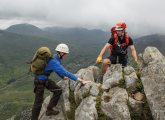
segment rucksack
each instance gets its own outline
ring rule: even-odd
[[[125,51],[125,53],[122,51],[122,48],[128,45],[129,45],[129,36],[126,32],[125,37],[125,43],[119,44],[118,41],[118,37],[116,33],[114,34],[113,35],[114,39],[114,43],[111,47],[110,45],[110,54],[111,54],[114,46],[120,46],[120,48],[121,46],[120,51],[124,53],[123,54],[127,54]]]
[[[116,35],[116,29],[115,31],[116,27],[117,26],[115,26],[111,28],[111,35],[112,37],[115,33]]]
[[[33,57],[31,63],[30,67],[30,71],[34,74],[45,74],[44,71],[44,69],[47,64],[52,57],[53,56],[49,48],[47,47],[40,47],[36,52]]]

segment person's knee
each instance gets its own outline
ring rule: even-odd
[[[108,59],[104,59],[103,61],[103,65],[109,65],[110,64],[110,60]]]

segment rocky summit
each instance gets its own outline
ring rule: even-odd
[[[89,84],[83,85],[81,83],[69,80],[70,81],[61,80],[58,84],[63,90],[63,94],[62,94],[57,106],[53,109],[61,110],[59,114],[55,116],[46,116],[45,114],[46,108],[51,97],[51,95],[45,99],[40,113],[39,120],[165,120],[165,61],[165,57],[161,54],[157,48],[153,47],[147,47],[144,51],[139,57],[140,61],[140,65],[138,67],[132,66],[128,66],[124,68],[119,64],[111,65],[108,69],[102,80],[100,76],[101,72],[100,68],[96,66],[90,66],[87,68],[81,69],[75,74],[83,79],[93,81]],[[21,120],[24,120],[24,116],[23,114]],[[14,116],[10,119],[14,120]]]

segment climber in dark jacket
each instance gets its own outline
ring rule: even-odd
[[[80,83],[85,84],[91,82],[89,81],[82,80],[82,79],[77,77],[73,74],[68,71],[62,66],[61,61],[66,55],[67,54],[69,53],[69,49],[67,45],[65,44],[60,44],[56,47],[57,55],[56,53],[50,61],[49,61],[44,70],[45,75],[37,75],[36,74],[34,83],[35,87],[34,89],[35,95],[35,99],[32,111],[32,120],[38,120],[38,119],[40,112],[43,101],[44,89],[46,88],[52,92],[53,92],[53,95],[47,107],[46,115],[48,116],[51,115],[55,115],[59,113],[59,111],[55,110],[53,110],[53,107],[56,106],[62,92],[61,88],[57,85],[56,85],[54,81],[53,81],[48,78],[51,73],[53,72],[57,73],[60,77],[66,80],[73,79],[71,80],[82,82]]]
[[[100,63],[102,61],[102,57],[105,53],[107,49],[110,49],[110,56],[103,60],[102,67],[102,78],[105,73],[107,69],[110,64],[116,64],[118,60],[120,64],[122,64],[123,67],[127,66],[128,57],[127,52],[127,48],[130,47],[131,53],[133,58],[136,63],[138,62],[137,57],[137,55],[135,47],[133,43],[133,40],[128,35],[125,30],[126,28],[126,24],[124,22],[120,22],[116,24],[116,26],[111,29],[112,35],[108,42],[108,44],[107,42],[101,51],[96,61],[96,64]]]

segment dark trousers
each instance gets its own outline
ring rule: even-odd
[[[49,79],[45,81],[37,80],[36,77],[34,81],[35,89],[34,87],[35,99],[34,104],[32,110],[32,119],[30,120],[38,120],[38,119],[42,105],[43,101],[44,93],[45,86],[49,91],[53,92],[53,95],[48,105],[47,110],[52,110],[53,107],[56,106],[61,94],[62,94],[62,90],[59,86],[55,84],[55,82]]]
[[[128,56],[126,55],[113,55],[113,54],[109,56],[108,59],[110,59],[110,60],[112,64],[116,64],[117,62],[117,57],[118,59],[119,64],[122,64],[123,67],[126,67],[128,62]]]

